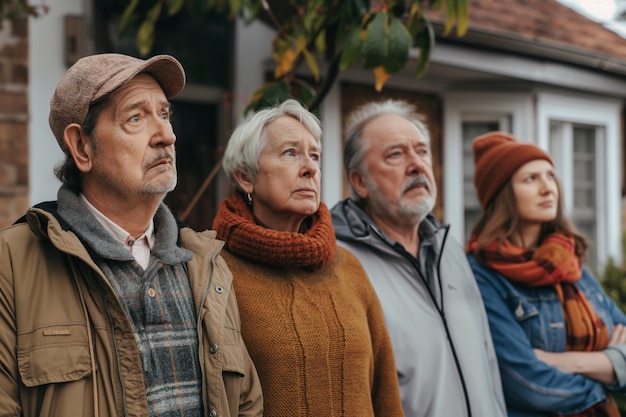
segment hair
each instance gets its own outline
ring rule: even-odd
[[[59,180],[78,195],[82,190],[82,184],[81,179],[82,174],[78,168],[69,150],[65,151],[65,160],[54,168],[54,173]],[[96,152],[98,143],[95,131],[96,126],[99,116],[106,106],[109,100],[105,99],[91,104],[86,115],[85,119],[81,125],[83,132],[90,140]]]
[[[264,130],[267,125],[278,118],[285,116],[294,118],[300,122],[312,135],[321,149],[322,130],[319,119],[294,99],[289,99],[271,108],[260,110],[239,125],[232,134],[226,148],[223,159],[223,168],[232,183],[240,190],[239,186],[233,174],[238,171],[245,175],[252,181],[257,176],[259,169],[259,157],[267,142],[267,138]]]
[[[483,251],[487,245],[496,240],[500,244],[514,236],[520,230],[521,222],[513,189],[512,181],[510,177],[503,187],[492,199],[485,208],[480,218],[472,230],[472,236],[476,236],[477,244],[474,255],[481,264],[485,262]],[[578,231],[573,223],[565,216],[561,198],[559,198],[556,217],[553,221],[543,222],[538,239],[538,245],[550,234],[558,232],[574,238],[576,255],[581,259],[585,257],[588,247],[588,239]],[[557,188],[561,196],[561,185],[557,179]]]
[[[364,156],[367,150],[363,140],[363,132],[366,125],[374,119],[380,116],[388,114],[394,114],[404,118],[415,125],[424,140],[430,147],[430,137],[429,132],[422,115],[417,112],[416,107],[403,100],[398,100],[391,99],[384,101],[366,103],[351,113],[346,123],[345,133],[344,160],[344,168],[346,176],[350,185],[350,190],[351,198],[358,204],[363,204],[362,198],[357,194],[349,180],[350,173],[353,169],[362,174],[367,174],[367,168],[363,165]]]

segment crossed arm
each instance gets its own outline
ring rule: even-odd
[[[607,354],[602,351],[586,352],[579,351],[557,352],[549,352],[538,349],[533,349],[538,359],[551,366],[555,367],[563,372],[575,374],[580,374],[606,385],[611,385],[616,383],[616,378],[612,363]],[[613,333],[609,342],[609,346],[626,343],[626,325],[618,324],[614,326]]]

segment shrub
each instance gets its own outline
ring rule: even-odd
[[[624,265],[619,266],[615,264],[613,259],[610,258],[601,276],[598,276],[600,282],[605,291],[615,302],[619,306],[621,310],[626,312],[626,270]],[[614,395],[621,414],[626,416],[626,397],[618,394]],[[622,247],[623,255],[622,259],[626,260],[626,233],[622,233]]]

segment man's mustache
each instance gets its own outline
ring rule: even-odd
[[[166,151],[159,154],[152,158],[145,164],[147,168],[153,167],[155,165],[164,159],[170,160],[169,161],[173,164],[171,165],[175,165],[176,160],[175,153]]]
[[[431,185],[428,179],[424,174],[421,174],[408,180],[402,185],[401,189],[401,193],[403,194],[410,189],[419,186],[425,186],[428,192],[431,193]]]

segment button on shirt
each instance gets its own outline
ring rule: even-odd
[[[103,214],[90,203],[82,193],[80,197],[88,209],[105,229],[108,232],[127,248],[138,263],[146,270],[150,259],[150,253],[155,241],[154,226],[153,220],[151,220],[147,228],[143,234],[136,238],[133,237],[126,231]]]

